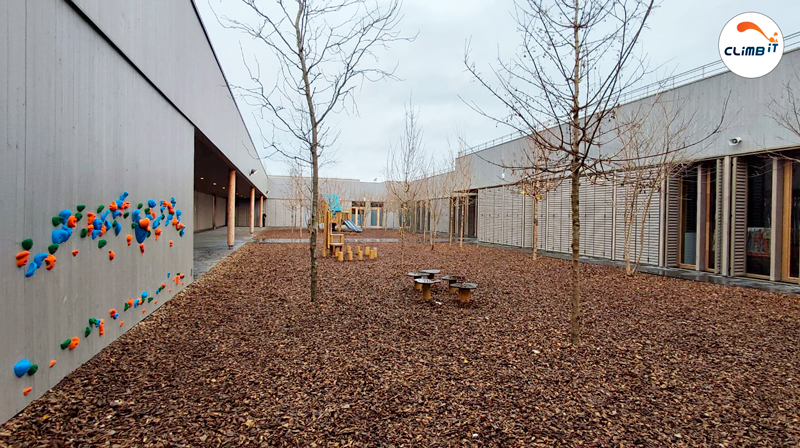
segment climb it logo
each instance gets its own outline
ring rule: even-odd
[[[729,21],[722,30],[719,40],[719,50],[722,61],[733,73],[746,78],[758,78],[771,72],[779,63],[784,51],[783,35],[777,25],[768,17],[759,13],[748,12],[738,15]]]

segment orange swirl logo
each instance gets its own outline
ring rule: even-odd
[[[780,30],[775,22],[768,17],[758,13],[744,13],[733,18],[727,23],[720,34],[719,47],[721,59],[732,72],[740,76],[748,78],[756,78],[765,75],[773,70],[780,61],[784,49]]]

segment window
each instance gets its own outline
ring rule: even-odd
[[[680,229],[680,252],[679,265],[686,267],[695,267],[697,258],[696,250],[697,246],[697,223],[698,189],[698,167],[693,167],[686,170],[681,180]]]
[[[716,245],[717,237],[716,232],[717,202],[717,180],[716,163],[706,169],[706,180],[705,229],[706,233],[705,237],[706,247],[706,270],[714,271],[716,266]]]
[[[764,158],[751,159],[748,166],[747,207],[747,219],[746,273],[758,277],[769,277],[771,270],[771,241],[772,185],[772,159]]]

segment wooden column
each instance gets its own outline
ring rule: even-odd
[[[216,208],[217,202],[215,194],[213,197],[212,195],[212,229],[216,229],[217,225],[216,224]]]
[[[249,230],[250,234],[254,234],[255,212],[255,188],[251,186],[250,199],[250,219]]]
[[[260,224],[259,227],[263,229],[265,227],[264,210],[264,199],[265,201],[264,195],[260,196],[260,201],[259,220]]]
[[[227,243],[230,249],[232,249],[235,241],[235,230],[236,222],[235,224],[236,186],[236,171],[232,168],[229,172],[228,197],[227,210]]]

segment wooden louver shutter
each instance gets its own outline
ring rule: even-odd
[[[681,198],[680,197],[680,178],[676,176],[671,176],[667,181],[667,199],[666,210],[667,214],[666,221],[666,267],[677,267],[679,262],[679,235],[680,229],[679,214]]]
[[[733,200],[731,224],[731,276],[740,276],[745,275],[746,271],[747,217],[747,163],[741,158],[738,157],[733,159]]]

